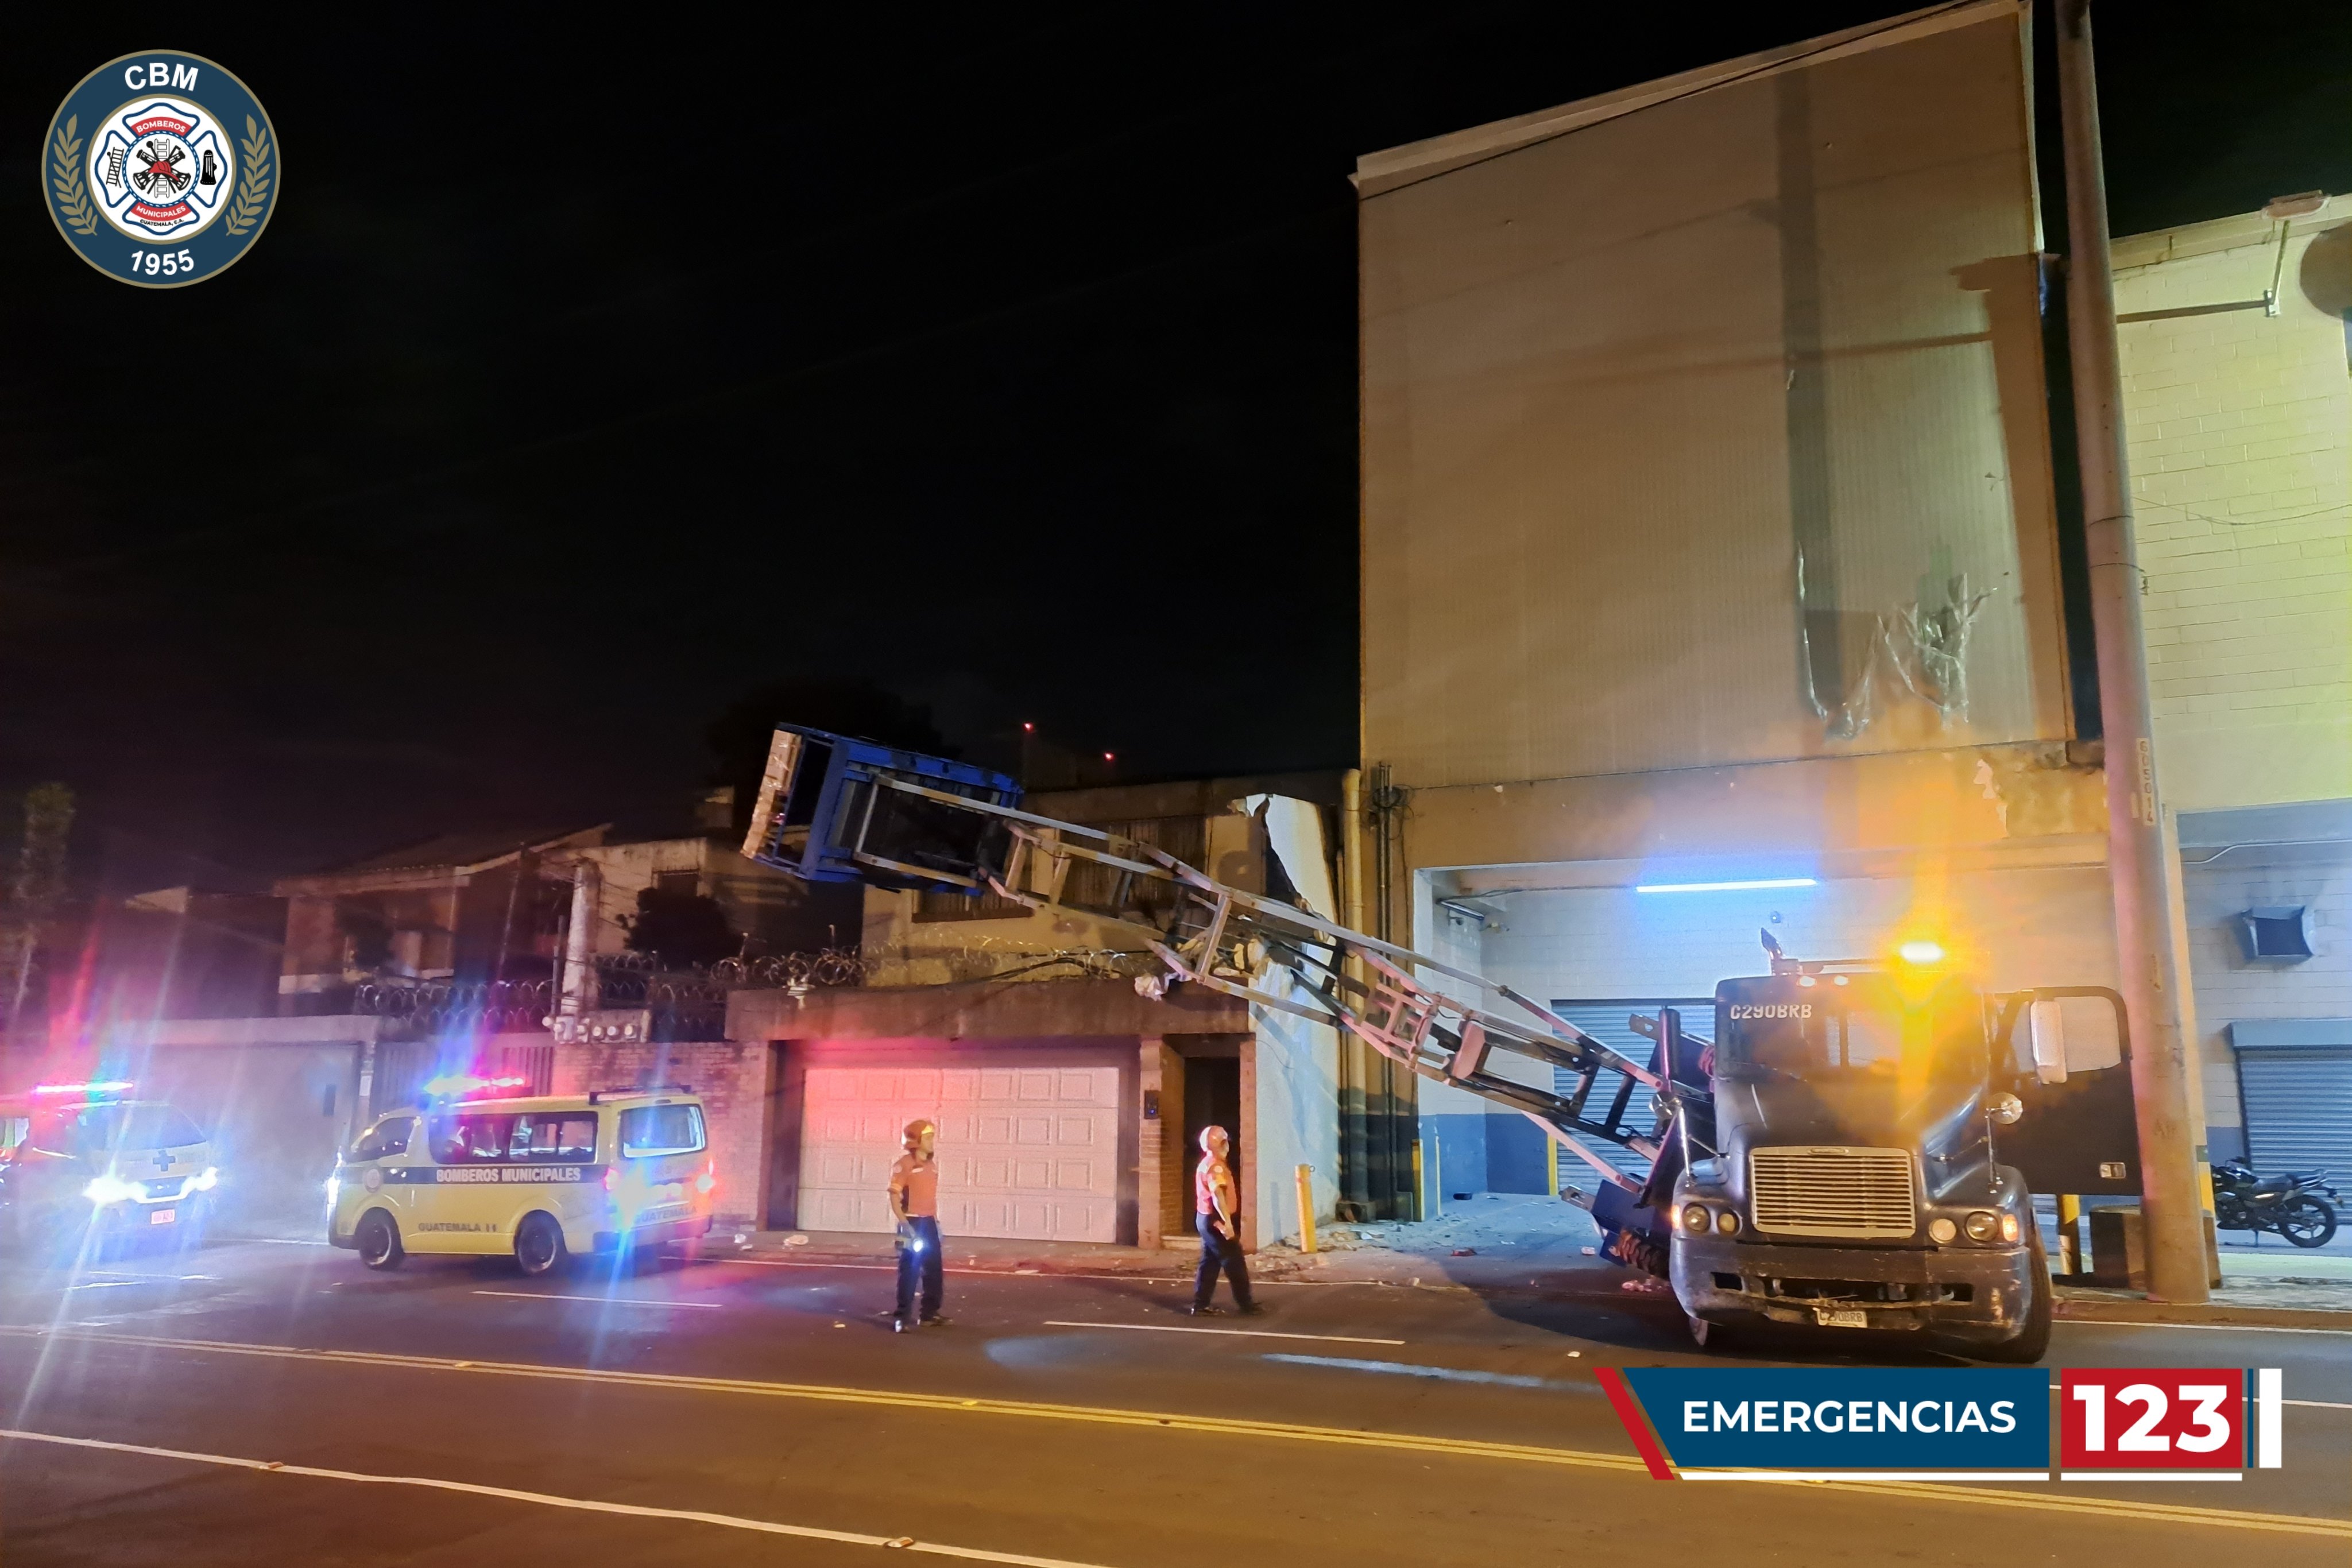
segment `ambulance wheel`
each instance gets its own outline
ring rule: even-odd
[[[524,1275],[533,1277],[544,1275],[555,1270],[565,1259],[565,1248],[561,1228],[552,1217],[543,1212],[534,1212],[525,1217],[518,1229],[514,1247],[518,1265]]]
[[[356,1249],[363,1264],[373,1270],[388,1270],[398,1266],[404,1255],[395,1225],[387,1214],[380,1210],[370,1210],[360,1218],[354,1235]]]

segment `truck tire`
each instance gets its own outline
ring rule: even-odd
[[[1726,1325],[1710,1322],[1696,1315],[1686,1314],[1689,1328],[1694,1343],[1700,1349],[1710,1352],[1721,1352],[1728,1348],[1734,1337],[1733,1331]]]
[[[529,1277],[539,1277],[551,1272],[563,1262],[566,1251],[561,1227],[551,1216],[542,1211],[535,1211],[524,1217],[518,1228],[513,1248],[520,1272]]]
[[[2052,1330],[2054,1292],[2048,1269],[2045,1251],[2037,1225],[2031,1231],[2032,1285],[2026,1321],[2018,1333],[2008,1341],[1968,1347],[1959,1352],[1981,1361],[2018,1364],[2038,1364],[2048,1351]]]
[[[396,1227],[390,1216],[381,1209],[373,1209],[362,1215],[355,1228],[354,1241],[360,1259],[368,1269],[380,1270],[397,1268],[404,1255]]]

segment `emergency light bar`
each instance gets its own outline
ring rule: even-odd
[[[97,1094],[127,1092],[136,1088],[135,1081],[94,1081],[81,1083],[51,1083],[36,1085],[30,1092],[37,1095]]]
[[[1691,893],[1809,888],[1818,885],[1816,879],[1810,877],[1781,878],[1672,883],[1638,884],[1633,891],[1639,894]]]
[[[425,1093],[435,1098],[461,1098],[486,1089],[507,1089],[526,1087],[528,1080],[519,1074],[486,1079],[470,1074],[452,1074],[436,1077],[426,1082],[423,1087]]]

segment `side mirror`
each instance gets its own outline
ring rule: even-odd
[[[1988,1096],[1985,1103],[1986,1114],[1990,1121],[2000,1125],[2013,1124],[2022,1116],[2024,1108],[2021,1101],[2015,1094],[2005,1092],[1997,1092]]]
[[[2029,1039],[2037,1079],[2044,1084],[2063,1083],[2067,1078],[2063,1007],[2058,998],[2037,998],[2031,1003],[2028,1018]]]

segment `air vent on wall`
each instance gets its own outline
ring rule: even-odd
[[[2250,960],[2301,960],[2315,956],[2309,935],[2307,906],[2273,906],[2251,908],[2236,917],[2245,956]]]

